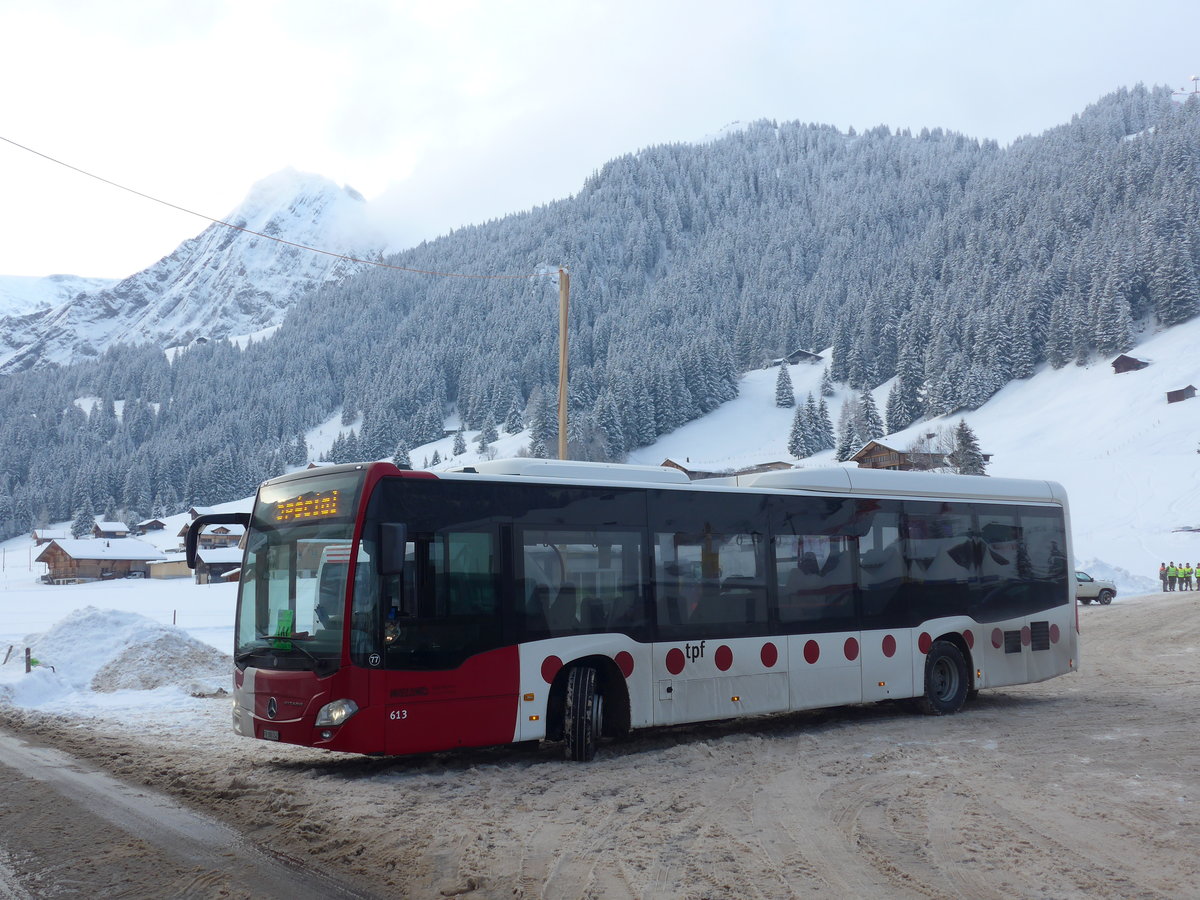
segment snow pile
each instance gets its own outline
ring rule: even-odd
[[[87,606],[68,616],[44,633],[28,637],[0,670],[0,700],[22,707],[59,708],[75,711],[164,701],[164,693],[178,697],[216,694],[228,688],[232,666],[230,656],[192,637],[182,629],[158,623],[140,614]],[[24,646],[40,664],[28,675],[24,670]]]
[[[1091,559],[1083,562],[1078,568],[1090,574],[1094,578],[1112,581],[1117,588],[1119,593],[1129,597],[1157,592],[1161,590],[1161,583],[1156,579],[1134,574],[1119,566],[1112,565],[1098,559]]]

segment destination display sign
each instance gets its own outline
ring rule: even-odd
[[[334,489],[323,491],[310,491],[295,497],[282,499],[275,503],[273,519],[278,523],[292,522],[338,516],[340,512],[339,491]]]

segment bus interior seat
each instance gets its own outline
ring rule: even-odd
[[[578,627],[576,591],[575,585],[568,583],[561,586],[549,610],[548,618],[550,627],[554,631],[561,631],[572,630]]]
[[[545,585],[539,584],[527,578],[522,580],[522,587],[521,596],[525,598],[525,625],[528,630],[539,633],[548,631],[547,610],[549,599],[549,590]]]
[[[604,603],[599,597],[589,595],[584,597],[581,606],[580,612],[581,626],[589,630],[604,629],[608,624]]]

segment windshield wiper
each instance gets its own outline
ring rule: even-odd
[[[243,655],[249,655],[264,652],[279,653],[294,649],[299,651],[317,665],[321,665],[321,660],[302,646],[297,643],[287,648],[272,646],[252,649]],[[302,633],[295,635],[257,634],[257,639],[272,642],[284,641],[293,642],[304,640],[313,640],[312,636],[307,633]]]

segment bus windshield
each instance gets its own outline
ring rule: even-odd
[[[253,512],[238,597],[235,660],[242,666],[251,663],[257,667],[331,671],[340,660],[354,522],[363,472],[355,471],[290,480],[262,487]]]

